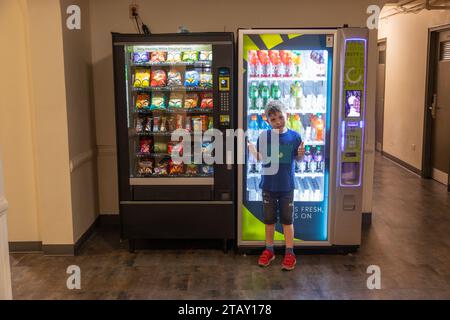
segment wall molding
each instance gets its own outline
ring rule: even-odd
[[[79,154],[72,158],[69,163],[70,171],[72,173],[77,169],[81,167],[84,164],[93,160],[96,155],[96,150],[92,149],[85,152]]]
[[[116,156],[117,153],[115,145],[97,145],[97,154],[99,157],[102,156]]]
[[[2,215],[6,215],[8,208],[8,203],[5,197],[1,196],[3,197],[0,197],[0,218]]]
[[[388,159],[392,161],[406,169],[420,176],[422,175],[422,171],[420,169],[416,168],[413,166],[384,151],[382,151],[382,155]]]

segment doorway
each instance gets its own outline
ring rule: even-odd
[[[450,119],[450,86],[450,26],[446,26],[429,30],[429,49],[427,79],[427,89],[425,109],[425,118],[424,165],[423,172],[426,178],[431,178],[447,186],[448,191],[450,192],[449,172],[450,172],[450,133],[449,129]]]
[[[381,39],[378,43],[378,61],[376,93],[376,109],[375,122],[376,146],[376,151],[381,152],[383,151],[383,137],[384,115],[385,84],[386,66],[386,55],[387,43],[386,39]]]

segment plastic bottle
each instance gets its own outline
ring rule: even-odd
[[[249,130],[250,130],[249,135],[249,136],[251,140],[256,140],[258,136],[259,132],[259,128],[257,116],[258,115],[254,114],[252,116],[251,114],[251,119],[248,126]]]
[[[272,99],[276,100],[280,100],[281,98],[281,90],[279,85],[277,81],[276,81],[272,84],[271,89],[271,94],[270,94]]]
[[[263,81],[259,89],[259,95],[262,100],[262,108],[265,108],[270,97],[270,89],[267,81]]]
[[[299,133],[303,140],[303,126],[299,114],[295,114],[293,115],[292,115],[290,120],[291,124],[291,129],[296,132]]]
[[[252,82],[249,88],[249,97],[251,102],[250,106],[250,110],[256,110],[258,109],[257,102],[259,96],[259,92],[257,83],[256,82]]]
[[[318,146],[314,154],[314,160],[316,164],[316,172],[323,172],[323,156],[321,151],[321,147],[319,146]]]
[[[315,139],[318,141],[323,141],[324,139],[324,134],[323,136],[324,128],[324,121],[321,114],[318,114],[315,120],[314,125],[316,131],[316,135]]]
[[[302,102],[303,94],[303,90],[299,81],[295,81],[291,86],[291,95],[293,96],[294,100],[294,108],[300,111]]]
[[[303,158],[303,160],[305,164],[305,172],[311,172],[311,168],[312,156],[310,149],[310,146],[306,146],[305,148],[305,152]]]

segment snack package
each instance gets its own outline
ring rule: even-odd
[[[167,85],[170,86],[181,86],[183,85],[181,72],[176,69],[172,69],[168,72],[167,81]]]
[[[145,63],[149,62],[150,58],[149,52],[133,52],[133,62],[136,64]]]
[[[167,159],[159,159],[161,160],[157,161],[154,169],[154,173],[158,175],[167,175],[168,173],[168,163]]]
[[[169,174],[172,175],[176,175],[183,174],[184,172],[184,165],[182,162],[178,164],[177,164],[171,160],[169,163]]]
[[[197,165],[193,164],[189,164],[187,165],[186,166],[186,174],[193,175],[195,175],[199,173]]]
[[[168,115],[166,122],[166,126],[169,132],[173,132],[176,128],[175,116],[174,115],[170,115],[169,117]]]
[[[155,116],[153,119],[153,130],[151,131],[155,132],[159,132],[159,128],[160,118],[159,116]]]
[[[152,130],[152,118],[150,117],[146,117],[144,131],[147,132],[151,132]]]
[[[213,80],[212,75],[210,71],[203,71],[200,73],[199,84],[200,86],[206,88],[212,88],[213,84]]]
[[[160,93],[154,93],[151,100],[151,105],[150,109],[152,110],[157,109],[166,109],[165,98],[164,94]]]
[[[193,128],[194,132],[201,132],[202,130],[202,118],[199,116],[192,116],[192,120]]]
[[[213,98],[212,93],[202,93],[201,96],[201,102],[200,107],[203,108],[213,108]]]
[[[183,146],[182,142],[170,142],[168,145],[168,152],[170,155],[175,154],[181,157],[183,154]]]
[[[200,118],[201,118],[202,126],[202,131],[204,131],[208,130],[208,116],[206,115],[201,115]]]
[[[192,131],[191,120],[191,116],[186,116],[185,126],[185,130],[189,132]]]
[[[213,148],[213,144],[210,142],[203,142],[202,145],[202,153],[207,153],[205,154],[211,155]]]
[[[202,165],[201,168],[201,172],[202,174],[209,175],[213,174],[213,166],[209,165]]]
[[[198,95],[195,93],[187,93],[185,97],[184,104],[184,108],[190,109],[191,108],[196,108],[198,105]]]
[[[172,92],[170,96],[169,102],[168,106],[170,107],[168,108],[182,108],[183,106],[183,94],[179,93],[176,93]]]
[[[148,137],[145,137],[140,139],[140,153],[151,153],[152,151],[152,139]]]
[[[168,149],[167,148],[167,142],[161,141],[156,141],[154,142],[154,146],[153,148],[155,153],[167,153]]]
[[[149,87],[150,83],[150,70],[148,69],[143,69],[139,68],[135,70],[135,73],[133,86],[137,88]]]
[[[200,61],[212,61],[212,51],[200,51]]]
[[[137,118],[136,121],[135,129],[136,133],[142,133],[144,129],[144,119],[142,118]]]
[[[183,115],[179,114],[177,114],[176,117],[175,131],[177,129],[182,129],[183,127]]]
[[[167,76],[165,71],[161,69],[153,69],[151,73],[151,81],[150,83],[151,87],[162,87],[166,86],[167,80]]]
[[[200,76],[198,72],[199,71],[193,70],[191,71],[186,71],[185,75],[185,79],[184,84],[186,87],[194,87],[199,86],[200,80]]]
[[[161,62],[165,62],[167,57],[167,52],[161,51],[153,51],[155,52],[151,52],[150,57],[150,62],[155,63]]]
[[[198,51],[184,51],[183,53],[182,51],[181,60],[184,62],[193,62],[198,61],[199,57],[199,55]]]
[[[149,108],[150,98],[150,94],[138,94],[136,100],[136,109],[140,110]]]
[[[167,55],[167,62],[176,63],[181,61],[181,52],[177,51],[169,51]]]
[[[166,132],[167,130],[167,117],[165,116],[161,116],[160,120],[160,124],[159,131],[162,132]]]
[[[149,175],[153,174],[153,161],[149,160],[142,160],[144,161],[139,161],[138,166],[138,174],[141,175]]]

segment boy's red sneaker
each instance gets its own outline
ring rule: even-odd
[[[296,257],[294,254],[288,253],[286,254],[285,255],[282,264],[282,270],[284,270],[289,271],[294,269],[296,264]]]
[[[266,267],[275,259],[275,256],[273,252],[267,249],[265,249],[260,256],[258,260],[258,262],[259,266]]]

